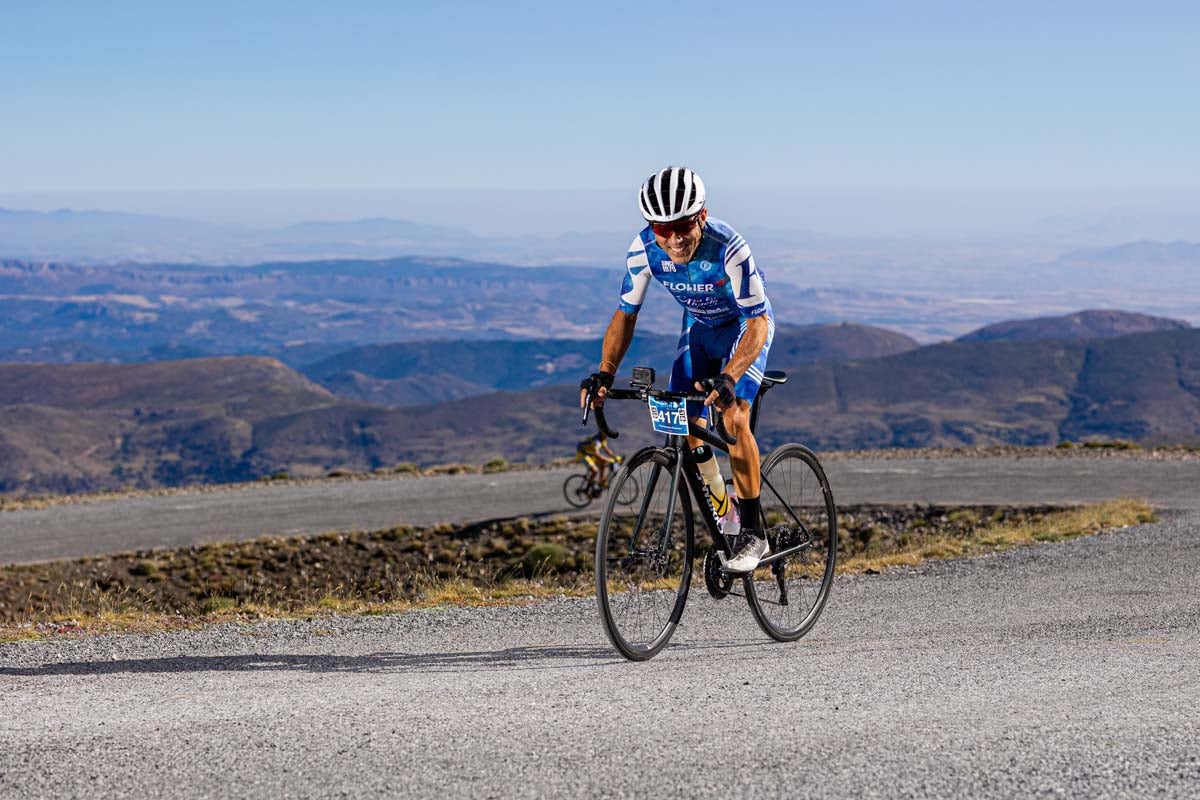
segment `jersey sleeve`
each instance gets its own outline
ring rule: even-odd
[[[651,279],[648,257],[640,235],[634,238],[627,254],[627,271],[622,282],[620,302],[620,310],[627,314],[636,314],[639,310],[644,301],[646,291]]]
[[[757,269],[753,256],[747,243],[739,234],[735,234],[726,246],[724,264],[726,273],[741,316],[747,318],[758,316],[767,311],[767,300],[761,273]]]

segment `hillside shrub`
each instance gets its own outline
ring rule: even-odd
[[[450,464],[436,465],[429,468],[426,473],[432,475],[439,475],[444,474],[453,475],[477,472],[478,468],[468,465],[459,463],[457,464]]]
[[[1137,443],[1125,440],[1116,439],[1118,440],[1100,441],[1090,441],[1083,443],[1083,447],[1087,449],[1137,450],[1142,448]]]
[[[535,545],[528,550],[521,562],[525,577],[535,577],[559,572],[572,565],[574,561],[573,555],[564,545],[554,542],[544,542]]]
[[[146,559],[138,562],[130,567],[129,571],[131,575],[147,577],[157,576],[160,572],[160,568],[157,562]]]

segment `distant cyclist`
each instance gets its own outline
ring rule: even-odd
[[[724,509],[723,531],[728,534],[741,525],[725,570],[737,573],[751,572],[770,549],[760,526],[760,454],[750,427],[750,406],[761,383],[774,330],[772,310],[765,293],[763,281],[746,242],[730,225],[708,216],[704,183],[692,170],[670,166],[648,177],[639,193],[639,207],[648,225],[635,237],[629,249],[619,305],[604,335],[600,368],[582,383],[581,407],[589,388],[596,391],[595,406],[599,407],[632,340],[637,316],[652,278],[664,286],[684,308],[683,327],[669,387],[672,391],[703,390],[700,382],[710,378],[715,382],[703,405],[689,402],[688,415],[698,424],[706,424],[709,404],[721,409],[726,429],[738,439],[729,451],[739,508],[732,510],[714,453],[698,439],[688,437],[718,514]]]
[[[592,482],[601,487],[606,486],[611,465],[620,462],[620,456],[611,450],[603,433],[598,432],[579,442],[576,451],[576,459],[585,463],[588,467],[591,474]]]

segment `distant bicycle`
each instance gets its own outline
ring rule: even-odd
[[[751,574],[727,574],[717,553],[732,556],[731,542],[723,534],[686,438],[689,434],[725,452],[737,440],[726,432],[717,413],[712,431],[692,425],[686,414],[686,400],[703,402],[707,394],[689,394],[652,389],[654,370],[637,367],[630,389],[609,388],[605,401],[635,399],[649,406],[652,428],[668,436],[663,447],[645,447],[634,454],[616,475],[600,520],[595,553],[595,578],[598,604],[606,636],[625,658],[639,661],[651,658],[668,643],[682,616],[691,582],[695,552],[693,507],[697,507],[712,541],[704,560],[703,575],[706,588],[715,599],[737,594],[738,583],[760,628],[771,638],[785,642],[798,640],[813,627],[828,599],[834,577],[837,546],[836,509],[831,489],[816,455],[801,444],[780,445],[762,461],[761,528],[767,533],[770,551]],[[787,382],[786,373],[768,370],[751,409],[751,430],[755,428],[762,397],[774,386]],[[596,424],[609,437],[615,439],[601,408],[595,410]],[[587,396],[583,418],[586,423],[593,397]],[[639,492],[626,492],[625,484],[642,487]]]
[[[568,503],[575,508],[584,508],[600,497],[603,492],[610,486],[624,461],[624,457],[616,456],[617,465],[604,481],[599,480],[598,471],[590,468],[583,473],[572,475],[565,480],[563,486],[563,494]],[[638,488],[637,479],[630,479],[622,483],[622,502],[631,503],[636,499]]]

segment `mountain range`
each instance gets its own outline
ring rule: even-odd
[[[630,218],[629,229],[613,229],[612,214],[605,214],[604,230],[575,230],[541,234],[483,235],[457,225],[428,224],[377,216],[337,221],[305,221],[274,227],[210,222],[155,214],[61,208],[50,212],[0,208],[0,258],[109,263],[131,261],[246,265],[261,261],[342,258],[382,259],[403,256],[443,256],[521,264],[573,263],[595,265],[608,263],[632,236],[637,214]],[[1200,215],[1186,211],[1162,213],[1114,213],[1046,217],[1029,226],[1001,225],[972,244],[976,250],[982,242],[994,249],[1007,239],[1009,248],[1057,249],[1059,256],[1079,247],[1068,258],[1088,260],[1111,248],[1122,259],[1133,257],[1145,263],[1146,250],[1159,246],[1176,249],[1200,237]],[[911,255],[931,243],[929,236],[865,235],[832,235],[809,229],[812,225],[778,219],[761,225],[740,217],[731,219],[757,250],[777,261],[788,253],[822,254],[836,251],[843,261],[854,251]],[[940,243],[943,249],[951,248],[962,235],[952,235]],[[864,232],[874,227],[864,220]]]
[[[342,399],[275,360],[250,356],[134,364],[0,364],[0,492],[67,491],[251,479],[281,471],[310,476],[334,468],[368,470],[410,461],[425,465],[450,462],[479,463],[498,456],[514,461],[543,462],[569,454],[580,434],[577,381],[516,392],[499,392],[402,409]],[[940,343],[881,357],[788,366],[789,381],[766,398],[759,438],[766,448],[794,439],[822,449],[993,444],[1053,444],[1064,439],[1127,438],[1143,442],[1200,443],[1200,330],[1179,329],[1085,341],[1047,340]],[[613,403],[609,418],[624,433],[617,445],[624,451],[653,439],[640,403]],[[655,365],[664,385],[667,361]]]
[[[597,339],[547,339],[496,341],[441,341],[396,343],[351,349],[300,368],[305,375],[343,398],[401,406],[456,399],[498,391],[517,391],[579,379],[596,367],[602,343]],[[778,326],[770,355],[771,366],[784,369],[822,361],[872,358],[907,351],[920,346],[910,337],[882,329],[848,323],[822,325]],[[651,363],[668,372],[673,360],[679,336],[649,333],[635,336],[624,363],[629,364]]]
[[[1057,317],[1014,320],[991,324],[958,338],[958,341],[1012,341],[1048,339],[1087,340],[1166,330],[1177,330],[1191,327],[1187,322],[1109,309],[1093,309]]]

